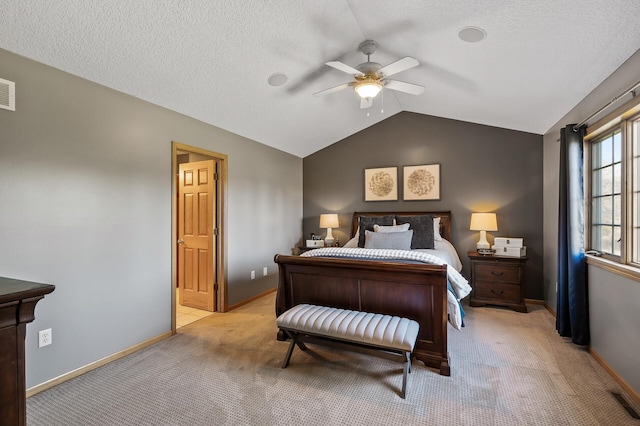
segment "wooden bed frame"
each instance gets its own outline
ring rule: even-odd
[[[398,316],[416,320],[421,325],[414,352],[415,358],[424,362],[427,366],[438,369],[441,375],[450,376],[450,370],[447,346],[447,280],[446,265],[419,264],[364,260],[276,255],[275,260],[279,269],[279,277],[276,299],[276,315],[278,316],[293,306],[303,303]],[[415,215],[430,214],[441,218],[441,235],[450,242],[451,230],[451,213],[447,211],[441,212],[354,212],[350,237],[356,236],[359,216],[378,217],[389,215]],[[285,334],[279,331],[277,340],[285,340]]]

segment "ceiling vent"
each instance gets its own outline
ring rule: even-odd
[[[15,82],[10,81],[2,79],[0,79],[0,108],[10,110],[15,112]]]

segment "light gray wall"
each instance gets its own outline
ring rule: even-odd
[[[340,212],[341,228],[334,234],[342,243],[346,242],[349,231],[351,216],[354,211],[404,211],[451,210],[453,219],[452,241],[457,248],[464,266],[463,274],[469,278],[469,262],[466,253],[475,250],[480,233],[469,230],[471,212],[477,211],[497,211],[498,231],[487,234],[490,242],[497,236],[523,237],[527,248],[526,284],[525,298],[542,299],[542,136],[533,134],[407,112],[403,112],[349,137],[304,159],[304,236],[312,232],[325,236],[325,230],[318,229],[319,213]],[[403,166],[440,163],[441,169],[441,200],[434,201],[364,202],[364,172],[365,168],[398,167],[400,184]]]
[[[640,376],[638,372],[636,354],[640,352],[638,304],[640,300],[640,283],[590,265],[588,265],[588,274],[591,338],[591,346],[620,377],[637,392],[640,393]],[[557,301],[555,286],[557,278],[558,199],[559,153],[559,145],[560,129],[566,125],[581,122],[639,80],[640,51],[638,51],[617,70],[548,131],[544,136],[544,268],[545,300],[552,309],[556,311]],[[631,97],[627,96],[616,103],[615,107],[622,105]],[[600,117],[595,117],[592,123]]]
[[[302,210],[302,159],[18,56],[0,49],[0,77],[16,82],[16,113],[0,109],[0,276],[56,284],[56,290],[37,305],[35,321],[27,326],[26,351],[27,388],[34,386],[171,330],[171,140],[228,155],[227,267],[229,304],[234,304],[274,287],[278,276],[272,259],[275,253],[289,253],[300,237]],[[52,327],[53,345],[37,349],[37,331]],[[269,267],[269,277],[250,281],[250,271],[255,270],[260,277],[264,265]]]

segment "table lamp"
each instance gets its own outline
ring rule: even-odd
[[[476,231],[480,231],[480,238],[477,243],[477,247],[478,251],[490,249],[490,245],[486,238],[486,231],[497,231],[497,221],[495,213],[472,213],[471,217],[470,230]]]
[[[329,247],[333,246],[335,240],[332,234],[332,228],[339,228],[339,223],[338,214],[320,214],[320,223],[319,228],[327,228],[327,233],[325,239],[325,246]]]

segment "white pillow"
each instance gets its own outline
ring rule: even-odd
[[[359,234],[356,234],[356,236],[348,241],[343,247],[346,248],[357,248],[358,246]]]
[[[406,224],[399,225],[387,226],[375,224],[374,225],[373,227],[375,232],[386,233],[405,232],[409,230],[410,224],[411,223],[404,223]]]
[[[364,248],[373,249],[386,249],[407,250],[411,250],[411,242],[413,234],[413,230],[410,230],[402,232],[372,232],[366,229],[365,234],[365,243]]]
[[[440,233],[440,217],[434,217],[433,219],[434,233],[434,241],[441,241],[444,239],[443,238]]]

